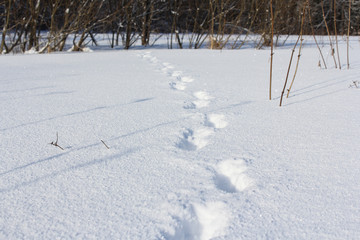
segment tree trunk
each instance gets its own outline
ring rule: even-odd
[[[6,9],[5,8],[6,17],[6,21],[5,21],[2,33],[2,38],[0,48],[0,54],[2,54],[4,49],[6,46],[5,40],[9,24],[10,16],[11,6],[12,0],[8,0],[8,5]]]
[[[145,0],[143,3],[143,13],[144,15],[142,21],[142,35],[141,37],[142,41],[142,45],[145,46],[149,45],[150,32],[151,28],[151,24],[153,12],[153,4],[151,0]]]

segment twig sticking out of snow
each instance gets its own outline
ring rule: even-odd
[[[106,143],[102,140],[101,141],[107,149],[110,149]]]
[[[65,150],[60,146],[58,144],[58,131],[56,134],[56,141],[55,142],[51,142],[50,144],[59,148],[62,150]]]
[[[349,87],[350,88],[360,88],[360,82],[358,81],[353,81],[352,85],[351,83]]]

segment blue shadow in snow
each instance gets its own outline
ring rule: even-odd
[[[104,106],[100,106],[102,107],[98,107],[82,111],[75,112],[62,115],[60,115],[44,119],[36,121],[26,123],[17,125],[12,127],[0,129],[0,131],[5,131],[18,128],[20,127],[29,126],[27,125],[32,125],[40,123],[47,121],[70,116],[77,115],[85,113],[89,113],[90,112],[99,110],[107,108]]]
[[[315,96],[312,97],[307,99],[302,100],[295,102],[289,103],[282,106],[288,106],[296,104],[305,102],[310,101],[314,99],[320,98],[325,96],[332,95],[339,92],[345,91],[348,89],[341,89],[337,90],[330,92]]]
[[[0,173],[0,176],[4,176],[5,175],[16,171],[21,170],[26,168],[40,163],[49,161],[56,158],[60,157],[69,153],[70,152],[66,152],[58,154],[57,154],[50,157],[46,158],[33,162],[27,164],[22,166],[17,167],[13,169]]]
[[[88,145],[76,148],[69,149],[69,148],[65,149],[68,151],[58,154],[26,164],[22,166],[16,167],[10,170],[0,173],[0,176],[3,176],[12,173],[16,171],[22,170],[32,166],[52,160],[63,156],[68,154],[72,152],[78,151],[101,145],[102,144],[100,141],[95,143]],[[110,141],[114,141],[141,133],[143,133],[160,127],[165,126],[182,121],[183,121],[191,117],[191,116],[187,117],[186,117],[174,120],[175,121],[170,121],[157,124],[153,126],[141,129],[131,132],[109,139],[106,140]],[[232,104],[228,106],[211,111],[207,112],[215,112],[220,111],[225,109],[229,109],[239,107],[248,104],[253,103],[250,101],[246,101],[236,104]],[[133,101],[133,103],[147,101],[152,99],[154,98],[148,98],[146,99],[141,99]]]
[[[44,89],[54,88],[56,86],[44,86],[42,87],[37,87],[22,89],[12,90],[4,91],[0,91],[0,95],[2,93],[13,93],[18,92],[33,91],[37,90]]]
[[[57,91],[53,92],[50,92],[42,94],[34,95],[37,96],[46,96],[55,95],[70,94],[76,92],[74,91]]]
[[[349,79],[348,78],[340,80],[338,79],[337,79],[325,81],[318,83],[313,84],[299,89],[297,89],[291,92],[293,94],[288,97],[293,97],[316,91],[322,89],[336,85],[349,81]],[[306,91],[302,91],[305,90],[308,89],[310,89]]]
[[[147,98],[134,100],[133,102],[130,103],[137,103],[149,101],[154,99],[153,96],[152,98]]]
[[[101,106],[89,109],[83,111],[79,111],[61,115],[59,115],[52,117],[36,121],[29,122],[6,128],[0,129],[0,131],[4,132],[5,131],[14,129],[30,125],[34,125],[40,123],[52,120],[61,118],[66,117],[83,114],[100,110],[102,110],[126,105],[140,103],[148,101],[155,99],[153,97],[151,98],[138,99],[128,103],[114,105],[108,106]]]
[[[11,187],[0,189],[0,193],[4,193],[16,190],[20,188],[28,186],[47,179],[52,178],[53,178],[62,174],[84,168],[89,167],[107,162],[113,161],[114,160],[118,160],[123,157],[131,154],[136,152],[140,150],[139,148],[131,148],[121,153],[114,154],[100,159],[95,159],[91,161],[83,163],[78,164],[61,170],[50,173],[40,177],[38,177],[32,180],[23,182],[15,185]],[[47,159],[45,159],[42,161],[49,160],[56,157],[57,156],[55,156],[52,157]]]

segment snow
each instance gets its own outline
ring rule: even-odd
[[[37,48],[32,47],[34,48],[32,48],[29,50],[25,51],[24,55],[25,54],[38,54],[39,52],[35,49]]]
[[[322,46],[329,70],[318,68],[319,52],[309,39],[305,43],[297,76],[289,98],[284,98],[283,107],[278,106],[291,52],[291,45],[274,49],[273,99],[268,101],[269,58],[270,50],[245,49],[234,51],[144,49],[128,51],[95,51],[84,53],[65,53],[0,56],[0,63],[0,209],[0,239],[279,239],[356,239],[360,234],[360,147],[360,89],[350,85],[359,80],[360,66],[359,39],[351,38],[351,68],[346,70],[346,44],[340,42],[343,70],[335,69],[328,45]],[[58,132],[58,143],[64,150],[48,143],[55,141]]]

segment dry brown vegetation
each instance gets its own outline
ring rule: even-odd
[[[130,48],[137,39],[141,39],[142,45],[151,45],[151,34],[158,33],[166,33],[170,35],[168,43],[169,48],[177,47],[183,48],[185,35],[188,39],[190,48],[200,48],[206,39],[211,38],[210,48],[220,49],[227,45],[231,36],[235,39],[230,46],[235,49],[243,47],[244,41],[240,34],[246,38],[249,34],[257,34],[262,37],[256,41],[255,46],[259,48],[270,45],[273,39],[275,45],[284,44],[279,41],[279,35],[298,35],[300,31],[299,21],[305,1],[285,0],[275,0],[271,1],[259,0],[170,0],[166,1],[160,0],[35,0],[22,1],[17,0],[0,0],[0,12],[1,38],[0,53],[21,52],[31,49],[35,49],[40,52],[63,51],[67,40],[72,41],[73,50],[81,51],[89,43],[96,44],[96,33],[107,33],[109,37],[109,45],[113,47],[121,45],[126,49]],[[360,2],[347,0],[322,1],[311,1],[309,8],[311,23],[305,23],[302,30],[304,34],[330,34],[349,35],[358,33],[360,21]],[[272,2],[273,18],[271,20],[270,2]],[[272,29],[275,38],[272,38]]]

